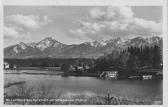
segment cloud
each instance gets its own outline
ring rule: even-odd
[[[115,20],[132,18],[134,14],[131,9],[130,7],[120,6],[116,6],[112,7],[104,7],[94,8],[89,11],[89,16],[92,18],[96,19],[109,20]]]
[[[19,25],[23,25],[21,26],[31,29],[37,29],[41,27],[43,25],[45,25],[51,21],[48,17],[49,16],[45,16],[41,17],[37,15],[28,15],[16,14],[18,15],[14,15],[6,16],[5,19],[6,22],[15,24]]]
[[[159,23],[156,22],[151,20],[147,20],[140,18],[134,16],[134,12],[132,11],[131,7],[125,6],[115,6],[113,7],[99,7],[93,8],[89,11],[85,20],[81,20],[78,24],[80,25],[80,27],[76,29],[71,29],[71,33],[74,35],[78,35],[80,37],[85,36],[88,38],[93,40],[106,39],[114,37],[124,37],[131,35],[135,35],[150,36],[154,34],[161,34],[162,30],[162,24],[161,22]]]
[[[162,23],[157,23],[153,21],[148,21],[143,19],[140,19],[140,18],[134,18],[133,22],[134,22],[134,24],[136,24],[134,25],[135,28],[136,26],[140,28],[148,29],[150,32],[158,32],[158,33],[162,31]],[[135,25],[137,25],[135,26]]]
[[[105,12],[100,10],[99,8],[95,8],[89,11],[89,13],[90,17],[94,19],[102,19],[102,18],[105,14]]]
[[[45,16],[41,17],[43,16],[33,15],[27,15],[17,14],[15,15],[10,15],[5,17],[4,35],[5,39],[12,39],[25,38],[29,38],[30,34],[28,31],[28,29],[31,30],[39,29],[42,26],[48,24],[51,20],[47,17],[49,16]]]
[[[16,27],[10,27],[4,26],[4,35],[5,39],[13,39],[24,38],[28,38],[29,37],[29,33],[27,33],[29,32],[25,33],[22,31],[23,29]]]

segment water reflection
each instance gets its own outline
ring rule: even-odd
[[[130,97],[132,98],[135,97],[149,98],[158,97],[162,97],[162,80],[115,80],[99,79],[95,77],[80,77],[70,76],[64,77],[57,75],[37,75],[19,74],[21,75],[15,74],[6,74],[5,77],[8,81],[22,80],[23,81],[24,80],[28,83],[26,84],[34,85],[38,85],[42,84],[47,85],[51,84],[52,85],[52,89],[54,92],[55,93],[79,92],[85,92],[101,94],[108,93],[108,92],[114,95]]]

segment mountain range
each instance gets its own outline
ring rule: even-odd
[[[45,38],[42,40],[36,43],[25,43],[21,42],[18,44],[17,44],[4,48],[4,57],[7,58],[17,58],[21,59],[26,58],[97,58],[104,55],[111,53],[113,51],[117,50],[121,50],[126,49],[126,48],[131,46],[136,47],[141,47],[158,45],[158,46],[162,47],[162,38],[157,36],[154,36],[152,37],[145,38],[141,37],[137,37],[130,39],[115,38],[108,40],[96,41],[90,42],[86,42],[79,44],[75,44],[69,45],[59,42],[56,40],[50,37]]]

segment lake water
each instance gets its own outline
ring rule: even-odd
[[[75,92],[73,93],[79,92],[83,92],[91,95],[92,94],[105,94],[110,93],[110,94],[124,97],[137,98],[153,99],[154,98],[162,98],[162,80],[107,80],[94,77],[72,77],[74,76],[63,77],[59,75],[39,75],[21,74],[5,74],[5,82],[10,81],[26,81],[26,84],[33,85],[37,86],[41,84],[52,87],[52,90],[55,94],[60,93]],[[12,86],[9,91],[13,91],[12,89],[16,86]]]

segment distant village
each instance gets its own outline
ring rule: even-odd
[[[28,67],[20,67],[15,64],[9,64],[8,62],[4,62],[4,65],[5,73],[23,73],[22,70],[35,70],[39,72],[42,70],[44,70],[51,73],[52,72],[62,71],[64,73],[61,75],[66,76],[90,76],[103,78],[114,79],[137,79],[141,80],[154,79],[162,79],[163,77],[163,72],[161,72],[155,69],[145,70],[147,69],[139,71],[135,72],[128,73],[128,72],[113,70],[113,67],[111,67],[111,70],[97,71],[96,72],[93,70],[93,66],[82,64],[77,65],[73,64],[63,64],[60,68],[59,66],[55,67],[38,66]]]

